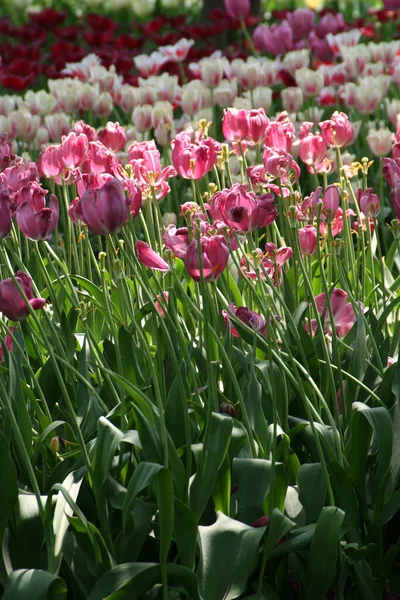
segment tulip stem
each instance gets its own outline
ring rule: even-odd
[[[241,16],[240,21],[240,23],[241,29],[249,45],[250,49],[252,53],[255,57],[259,57],[259,53],[257,51],[255,47],[252,39],[245,24],[244,20]]]

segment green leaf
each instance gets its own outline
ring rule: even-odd
[[[264,552],[265,556],[269,556],[272,550],[282,539],[288,532],[295,527],[295,523],[289,519],[277,508],[272,511],[270,520],[268,526],[267,535],[265,541],[265,545]]]
[[[349,368],[349,373],[361,382],[363,381],[366,369],[367,349],[365,326],[365,318],[362,312],[360,310],[357,320],[357,332],[354,350],[351,357]],[[345,401],[349,406],[357,399],[360,389],[356,382],[350,379],[346,380]]]
[[[58,563],[58,567],[60,566],[62,555],[63,544],[69,525],[68,516],[73,516],[73,511],[62,492],[60,490],[57,497],[53,520],[54,542],[54,558]],[[83,476],[86,469],[80,469],[69,474],[62,484],[64,488],[70,495],[74,502],[76,502],[83,479]]]
[[[258,561],[259,547],[265,528],[252,528],[219,512],[217,516],[217,521],[212,525],[207,527],[199,526],[200,560],[198,569],[199,585],[200,592],[206,600],[229,600],[237,597],[245,591],[248,579],[255,569]]]
[[[229,445],[232,432],[233,423],[232,418],[212,412],[209,428],[203,446],[197,472],[192,483],[190,491],[190,501],[192,510],[199,518],[203,512],[210,497],[213,492],[218,472],[223,464]]]
[[[148,487],[164,468],[160,464],[145,462],[144,461],[139,463],[135,470],[133,475],[130,479],[125,498],[123,510],[123,521],[124,527],[126,526],[129,514],[133,507],[136,498],[141,491]]]
[[[98,494],[99,493],[107,478],[109,470],[117,448],[124,436],[122,432],[104,417],[100,417],[98,421],[98,434],[96,439],[94,463],[93,474],[93,481]]]
[[[345,514],[345,521],[348,525],[350,529],[350,540],[356,542],[361,542],[361,536],[359,530],[360,512],[360,508],[358,503],[356,494],[350,480],[342,466],[338,463],[333,461],[329,464],[329,468],[331,476],[331,482],[337,506],[343,510]]]
[[[31,569],[23,569],[12,572],[7,580],[4,591],[3,600],[62,600],[67,598],[67,591],[64,581],[60,578],[46,571]]]
[[[10,446],[7,440],[0,430],[0,471],[1,475],[0,498],[0,548],[2,543],[5,529],[14,507],[17,504],[18,496],[17,471],[10,452]],[[2,563],[0,569],[1,580],[4,584],[4,576],[3,567]]]
[[[307,598],[310,600],[320,600],[324,598],[332,582],[336,572],[338,548],[341,536],[341,530],[344,518],[344,512],[338,508],[332,507],[325,507],[322,511],[318,520],[312,541],[308,561],[308,594]]]
[[[297,474],[297,479],[299,490],[299,499],[305,510],[307,519],[307,523],[316,523],[323,507],[325,503],[326,495],[326,484],[321,463],[315,463],[313,464],[303,464],[300,468]]]
[[[126,594],[117,597],[124,598],[131,600],[141,600],[146,591],[150,590],[155,585],[161,582],[161,570],[160,565],[153,563],[125,563],[114,567],[102,576],[96,584],[90,594],[87,600],[103,600],[114,597],[114,594],[129,585],[126,589]],[[197,578],[195,574],[185,567],[180,565],[168,564],[167,569],[168,583],[183,586],[190,595],[193,600],[201,600],[197,590]]]
[[[233,463],[233,481],[238,487],[238,510],[237,515],[238,519],[248,524],[253,523],[262,513],[262,507],[266,497],[270,489],[272,462],[264,459],[238,458],[234,458]]]
[[[174,524],[174,536],[178,549],[180,560],[182,564],[192,570],[194,570],[198,528],[197,527],[197,519],[190,507],[177,499],[175,499]]]

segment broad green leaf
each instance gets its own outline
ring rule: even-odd
[[[325,503],[326,495],[326,484],[321,463],[314,463],[312,464],[303,464],[300,468],[297,474],[297,479],[299,491],[299,499],[304,508],[306,513],[307,523],[316,523],[323,507]]]
[[[190,499],[191,507],[198,518],[201,516],[213,491],[217,476],[219,470],[223,464],[228,449],[231,436],[233,424],[232,418],[212,412],[209,428],[203,446],[199,467],[192,483],[190,491]]]
[[[129,514],[132,508],[136,498],[141,491],[148,487],[164,468],[160,465],[155,463],[149,463],[144,461],[139,463],[134,472],[134,473],[129,482],[123,508],[123,524],[126,526]]]
[[[205,600],[229,600],[237,597],[244,592],[249,578],[255,569],[258,561],[259,547],[265,528],[252,528],[219,512],[217,516],[217,521],[212,525],[207,527],[199,526],[200,562],[198,567],[199,587],[200,592]]]
[[[9,443],[0,430],[0,471],[1,475],[0,498],[0,547],[3,540],[4,531],[18,499],[18,494],[17,473],[15,465],[11,456]],[[4,578],[3,565],[1,565],[0,572],[2,583],[4,583]]]
[[[99,493],[107,478],[108,473],[117,448],[124,436],[122,432],[104,417],[100,417],[98,421],[98,432],[96,440],[93,475],[93,479],[97,493]]]
[[[175,499],[174,522],[174,536],[178,549],[180,560],[182,564],[192,570],[194,570],[198,528],[197,525],[197,519],[190,507],[177,499]]]
[[[360,508],[358,503],[356,494],[350,480],[345,471],[337,462],[333,461],[329,465],[329,469],[331,476],[331,482],[337,506],[343,510],[345,514],[345,521],[348,525],[350,529],[350,536],[348,539],[355,542],[360,542],[361,538],[359,530],[360,516]]]
[[[59,577],[57,577],[46,571],[31,569],[22,569],[12,572],[6,582],[3,596],[3,600],[62,600],[67,598],[67,590],[64,581]]]
[[[114,567],[100,578],[89,595],[88,600],[102,600],[114,598],[114,594],[125,588],[126,593],[122,595],[118,595],[118,600],[124,598],[131,600],[141,600],[146,592],[158,583],[161,583],[161,572],[160,565],[153,563],[124,563]],[[193,600],[202,600],[197,590],[197,578],[195,574],[185,567],[180,565],[168,564],[167,567],[168,584],[180,585],[184,587],[190,595]]]
[[[263,459],[239,458],[233,460],[233,483],[238,486],[238,511],[237,515],[238,519],[250,525],[262,514],[262,507],[271,485],[271,474],[272,462]]]
[[[344,512],[338,508],[332,507],[325,507],[322,511],[319,517],[312,540],[308,561],[308,594],[307,598],[310,600],[320,600],[324,598],[332,582],[336,572],[337,564],[338,549],[341,536],[341,530],[344,518]]]
[[[269,556],[271,552],[284,536],[295,527],[295,523],[289,519],[277,508],[275,508],[270,515],[270,520],[268,524],[267,534],[265,540],[265,545],[264,552],[265,556]]]

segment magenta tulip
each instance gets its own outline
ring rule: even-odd
[[[201,274],[203,274],[204,281],[209,282],[216,280],[221,274],[227,265],[229,257],[229,249],[226,241],[224,235],[215,235],[209,238],[201,235],[200,242],[201,266],[199,260],[198,240],[193,240],[189,246],[186,253],[185,264],[189,275],[197,282],[201,281]]]
[[[177,172],[182,178],[197,180],[213,169],[217,161],[217,152],[221,145],[212,138],[202,139],[196,143],[192,143],[190,132],[186,132],[178,133],[173,142],[172,161]]]
[[[363,192],[360,188],[358,191],[358,199],[361,211],[365,216],[374,218],[379,214],[380,208],[380,201],[377,195],[374,193],[372,188],[368,188]]]
[[[47,240],[51,235],[57,225],[59,217],[59,205],[57,197],[51,193],[48,207],[44,196],[40,197],[40,203],[34,200],[30,201],[25,201],[18,205],[15,215],[16,220],[20,229],[25,236],[34,241],[43,240]]]
[[[321,130],[321,134],[326,144],[336,148],[340,148],[350,143],[353,136],[353,129],[348,117],[345,113],[336,111],[330,119],[319,123]]]
[[[257,333],[261,333],[262,337],[266,335],[266,320],[257,313],[243,306],[236,308],[235,304],[230,304],[229,309],[236,317],[246,325]],[[228,326],[230,331],[233,336],[239,338],[240,335],[232,323],[232,318],[228,311],[223,310],[222,313],[224,319]]]
[[[163,239],[165,246],[173,252],[178,258],[184,259],[186,255],[186,251],[190,244],[189,231],[187,227],[176,228],[175,224],[170,224],[165,230],[163,235]]]
[[[38,161],[38,169],[41,176],[47,178],[54,178],[60,175],[64,168],[60,161],[59,154],[60,145],[50,145],[43,149],[39,156]]]
[[[169,265],[162,257],[149,247],[147,243],[141,241],[137,241],[135,245],[135,251],[138,259],[145,267],[165,272],[169,270]]]
[[[314,254],[316,249],[318,236],[316,228],[312,224],[300,229],[299,228],[298,233],[300,247],[302,254],[310,256]]]
[[[351,303],[347,303],[347,294],[343,289],[335,288],[332,292],[329,302],[331,307],[335,330],[337,335],[344,338],[353,326],[357,319],[354,309]],[[330,321],[328,309],[323,310],[327,303],[326,294],[322,293],[315,297],[315,301],[318,312],[322,317],[323,314],[325,332],[330,332]],[[360,305],[360,309],[363,310],[363,305]]]
[[[25,319],[30,315],[30,310],[26,303],[13,279],[11,278],[0,281],[0,310],[5,317],[13,321],[20,321]],[[24,293],[32,309],[37,310],[43,308],[46,303],[46,299],[42,298],[33,298],[32,289],[32,279],[28,274],[22,271],[18,271],[15,278],[18,284]]]
[[[104,184],[101,188],[93,190],[87,190],[82,196],[80,200],[80,206],[83,220],[91,231],[98,235],[106,235],[110,233],[118,233],[128,220],[128,213],[129,199],[126,197],[122,183],[116,179],[114,179]]]
[[[235,19],[244,19],[249,15],[250,11],[250,0],[224,0],[226,10],[231,17]]]
[[[108,122],[105,128],[99,131],[96,138],[110,150],[114,152],[119,152],[124,148],[126,141],[126,136],[125,129],[120,126],[118,122]]]

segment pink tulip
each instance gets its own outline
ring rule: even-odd
[[[344,338],[353,326],[357,319],[352,304],[346,302],[348,295],[343,289],[335,288],[332,292],[329,300],[332,312],[335,332],[339,337]],[[323,314],[324,326],[324,332],[331,333],[331,326],[328,308],[324,309],[327,303],[326,293],[322,293],[315,297],[315,301],[318,312],[322,317]],[[360,310],[363,310],[363,305],[360,305]]]
[[[277,25],[272,25],[269,27],[264,25],[260,25],[254,30],[253,37],[254,44],[262,51],[267,51],[276,56],[283,54],[293,49],[294,45],[293,38],[293,32],[288,22],[285,20]]]
[[[74,132],[70,132],[67,136],[63,136],[59,151],[59,160],[65,169],[74,169],[80,166],[84,163],[89,150],[89,142],[85,134],[80,134],[77,136]]]
[[[292,30],[293,34],[293,40],[296,42],[302,39],[307,37],[309,33],[313,30],[314,26],[314,13],[311,9],[307,8],[300,8],[292,12],[288,12],[287,17],[288,22]]]
[[[288,247],[282,247],[278,249],[274,243],[266,243],[264,253],[258,248],[257,253],[240,258],[240,264],[243,274],[252,279],[256,279],[260,277],[264,280],[266,276],[270,278],[275,286],[279,285],[281,281],[281,272],[284,265],[293,255],[292,249]]]
[[[257,313],[243,306],[236,308],[235,304],[230,304],[229,309],[236,317],[256,333],[260,333],[264,337],[266,334],[266,320]],[[235,337],[240,338],[240,335],[232,323],[232,319],[230,313],[223,309],[222,315],[231,333]]]
[[[86,135],[87,138],[89,142],[94,141],[95,141],[96,137],[96,130],[91,126],[81,119],[80,121],[77,121],[71,130],[72,131],[77,135],[82,134]]]
[[[223,235],[215,235],[210,238],[201,236],[200,240],[201,266],[199,262],[199,257],[198,240],[193,240],[189,246],[186,253],[185,264],[187,270],[190,276],[197,282],[201,281],[202,273],[205,282],[210,282],[216,280],[221,274],[227,265],[229,257],[229,248]]]
[[[263,155],[263,164],[267,173],[273,177],[278,178],[285,184],[290,181],[290,176],[292,176],[296,182],[300,175],[300,169],[297,163],[293,159],[291,155],[283,150],[276,150],[266,146]]]
[[[30,239],[35,241],[48,239],[56,227],[59,219],[59,205],[57,197],[51,193],[48,206],[47,206],[45,197],[49,191],[42,189],[36,182],[32,182],[20,190],[17,197],[17,207],[15,215],[18,225],[23,234]]]
[[[365,216],[374,218],[379,214],[380,208],[380,201],[377,195],[374,193],[372,188],[368,188],[364,191],[358,189],[357,195],[361,211]]]
[[[322,216],[326,216],[332,218],[338,209],[340,201],[340,190],[338,186],[331,184],[325,190],[322,199],[323,207]]]
[[[230,142],[241,142],[246,140],[249,132],[248,111],[245,109],[227,108],[229,109],[224,109],[224,113],[222,123],[222,131],[226,140]]]
[[[300,158],[306,165],[311,166],[322,161],[326,155],[326,145],[321,135],[313,135],[311,133],[301,139],[300,138],[299,151]]]
[[[37,164],[38,164],[38,169],[41,176],[47,178],[54,178],[60,175],[64,168],[60,161],[59,155],[60,145],[50,145],[43,149],[39,156]]]
[[[390,198],[393,210],[394,213],[397,219],[400,219],[400,183],[399,183],[391,190],[390,194]]]
[[[324,121],[319,124],[321,128],[321,134],[326,144],[336,148],[340,148],[350,143],[353,136],[353,129],[348,117],[345,113],[336,111],[332,116],[330,120]]]
[[[130,215],[132,219],[138,215],[142,205],[142,192],[140,187],[137,183],[130,179],[126,179],[122,181],[124,190],[127,191],[127,198],[129,205],[129,209]]]
[[[173,143],[172,159],[175,169],[182,178],[196,180],[201,178],[207,173],[211,171],[217,162],[217,153],[220,145],[212,138],[203,139],[196,143],[192,143],[190,132],[184,132],[177,134]]]
[[[90,230],[97,235],[105,235],[111,233],[118,233],[127,221],[129,201],[125,195],[122,183],[116,179],[114,179],[104,184],[101,188],[93,190],[87,190],[83,195],[80,201],[80,205],[82,214],[82,218]]]
[[[143,151],[143,157],[134,161],[133,166],[135,176],[141,186],[149,188],[153,188],[157,200],[161,200],[171,190],[166,180],[171,177],[176,175],[176,171],[174,167],[170,165],[162,168],[160,158],[160,154],[158,150]]]
[[[7,138],[7,134],[5,135],[0,135],[0,173],[4,171],[7,168],[12,166],[18,160],[22,160],[19,158],[17,159],[16,155],[12,153],[12,147],[11,143]]]
[[[318,236],[316,228],[312,224],[300,229],[299,228],[298,233],[300,247],[302,254],[310,256],[314,254],[316,249]]]
[[[4,341],[0,341],[0,363],[4,362],[4,345],[7,351],[7,352],[11,352],[13,347],[13,341],[10,335],[7,333],[5,336]],[[13,333],[14,331],[14,327],[10,327],[10,332]]]
[[[231,18],[236,19],[245,19],[249,15],[250,11],[250,0],[224,0],[225,8]]]
[[[248,116],[248,132],[247,141],[256,144],[261,144],[265,142],[266,136],[266,131],[270,121],[268,117],[267,117],[263,108],[249,110]]]
[[[216,220],[221,220],[229,227],[240,233],[250,232],[270,224],[276,219],[278,213],[274,203],[274,194],[266,194],[256,199],[254,192],[247,192],[247,186],[236,183],[229,190],[225,189],[217,193],[211,198],[210,205],[210,212],[212,217]]]
[[[97,133],[97,139],[103,144],[110,150],[114,152],[119,152],[124,148],[126,141],[126,136],[125,129],[120,126],[118,122],[108,122],[105,128],[101,130]]]
[[[30,310],[22,296],[16,284],[12,278],[0,281],[0,310],[5,317],[13,321],[20,321],[25,319],[30,315]],[[32,289],[32,279],[28,274],[22,271],[17,271],[15,278],[18,284],[24,293],[32,309],[37,310],[43,308],[46,303],[46,299],[42,298],[33,298]]]
[[[169,61],[179,63],[185,61],[191,48],[195,42],[191,39],[182,38],[177,42],[173,45],[169,45],[160,47],[159,50],[164,57],[168,58]]]
[[[21,162],[13,166],[5,169],[3,175],[8,186],[11,192],[18,192],[22,186],[26,186],[30,182],[34,182],[39,183],[39,173],[36,163],[30,162],[27,166],[25,162]]]
[[[10,201],[9,194],[5,191],[0,193],[0,239],[6,238],[11,229],[12,225],[10,205]]]
[[[176,228],[175,224],[170,224],[165,230],[163,235],[163,239],[165,246],[173,252],[178,258],[184,259],[186,255],[186,251],[190,244],[189,231],[187,227]]]
[[[169,266],[167,262],[153,250],[149,246],[147,243],[141,241],[137,241],[135,245],[135,251],[138,259],[140,263],[144,265],[145,267],[160,271],[165,272],[169,270]]]
[[[396,158],[383,157],[381,160],[383,168],[382,171],[385,178],[388,184],[392,188],[400,184],[400,161]]]
[[[266,130],[265,145],[278,150],[282,150],[286,152],[290,152],[295,136],[294,131],[294,127],[290,120],[283,116],[281,121],[276,121],[270,122]]]
[[[103,144],[99,141],[91,141],[89,144],[89,150],[87,154],[86,159],[83,165],[83,169],[88,173],[110,173],[112,170],[112,162],[115,155]]]

